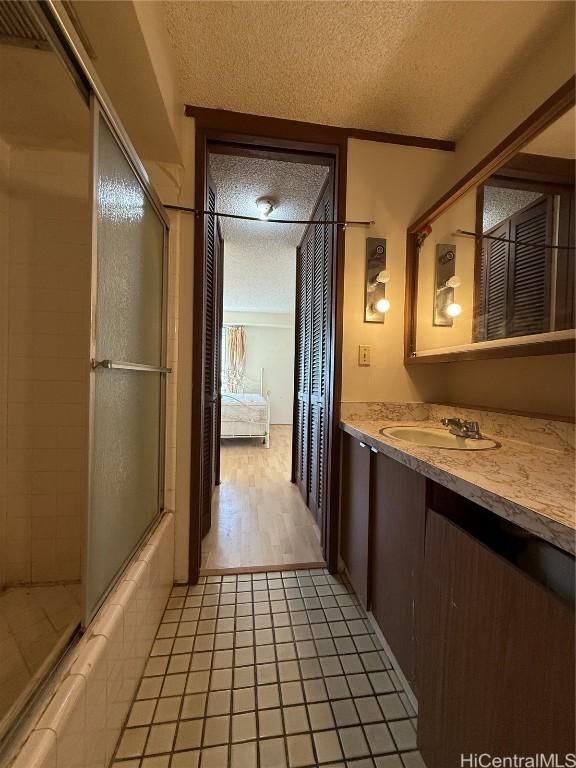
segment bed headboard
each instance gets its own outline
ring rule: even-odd
[[[264,388],[263,384],[264,378],[264,368],[260,368],[259,378],[252,378],[246,375],[246,372],[243,373],[237,386],[236,391],[237,393],[248,394],[259,394],[264,397]],[[223,381],[223,387],[222,391],[226,393],[225,381]]]

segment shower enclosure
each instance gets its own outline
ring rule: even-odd
[[[8,1],[0,6],[0,654],[0,737],[5,736],[69,646],[90,623],[130,559],[160,517],[163,508],[166,357],[167,254],[168,226],[166,215],[71,26],[52,3]]]

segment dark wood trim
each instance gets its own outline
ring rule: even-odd
[[[203,201],[207,168],[208,144],[214,142],[235,144],[257,153],[280,152],[284,150],[289,155],[306,153],[331,159],[335,167],[335,195],[334,216],[338,221],[346,218],[346,181],[347,133],[331,127],[222,111],[191,108],[187,108],[187,115],[195,117],[195,202]],[[338,225],[335,229],[336,246],[333,273],[332,332],[330,339],[330,373],[327,390],[329,427],[328,444],[330,463],[326,487],[326,509],[323,535],[326,563],[332,574],[338,571],[339,506],[340,490],[340,418],[344,268],[344,243],[343,228]],[[195,217],[194,249],[192,423],[189,563],[189,583],[197,582],[200,572],[201,537],[199,500],[201,488],[202,452],[197,436],[201,434],[202,414],[202,321],[204,286],[203,248],[204,240],[204,216]]]
[[[452,152],[455,151],[455,141],[399,134],[349,127],[342,127],[271,117],[218,109],[205,108],[187,104],[185,108],[185,115],[196,119],[202,124],[208,124],[217,129],[234,131],[247,134],[260,134],[263,130],[268,135],[303,141],[316,141],[321,136],[335,144],[351,138]]]
[[[473,302],[472,341],[479,341],[479,321],[483,311],[481,304],[481,276],[483,252],[481,239],[476,239],[474,253],[474,279]],[[483,232],[484,197],[484,185],[479,185],[476,191],[475,222],[475,232]]]
[[[205,276],[204,271],[204,217],[195,214],[193,268],[193,323],[192,346],[191,441],[189,543],[189,584],[197,583],[200,574],[202,533],[201,528],[202,450],[202,416],[203,400],[202,383],[203,361],[203,326],[202,309],[204,301]],[[204,206],[204,201],[206,174],[206,130],[197,124],[195,132],[195,175],[194,196],[195,204]]]
[[[333,162],[333,157],[326,154],[294,151],[290,152],[285,149],[278,149],[271,147],[266,148],[247,146],[240,143],[228,142],[210,141],[208,146],[210,154],[218,154],[230,156],[280,161],[313,165],[330,166]]]
[[[562,340],[535,342],[526,344],[443,353],[422,357],[416,355],[416,336],[418,273],[418,249],[416,245],[416,234],[431,224],[454,203],[465,194],[484,182],[507,163],[532,139],[561,116],[576,103],[575,95],[576,75],[572,77],[565,83],[466,174],[432,206],[414,221],[407,229],[404,348],[405,365],[424,364],[469,360],[571,353],[575,350],[574,340]]]
[[[439,217],[445,210],[470,189],[484,181],[500,168],[528,142],[562,115],[575,104],[576,76],[573,76],[493,149],[432,206],[409,227],[409,231],[416,232]]]

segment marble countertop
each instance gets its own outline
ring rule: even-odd
[[[392,420],[365,418],[349,415],[342,418],[341,429],[401,463],[566,551],[576,553],[575,473],[573,452],[541,447],[487,432],[486,437],[495,437],[500,444],[500,448],[482,451],[463,451],[426,447],[386,437],[378,431],[384,427],[406,425],[438,427],[438,422],[419,420]]]

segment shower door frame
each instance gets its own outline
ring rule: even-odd
[[[95,344],[95,324],[97,264],[96,211],[98,128],[98,117],[102,116],[135,175],[146,196],[161,220],[164,230],[162,305],[161,366],[166,366],[167,336],[169,219],[163,205],[150,182],[149,176],[103,86],[81,41],[59,0],[37,0],[30,4],[30,9],[49,40],[56,54],[69,72],[91,112],[90,194],[91,238],[91,281],[90,360],[94,360]],[[158,510],[151,522],[127,557],[90,617],[86,615],[86,592],[88,536],[91,511],[89,502],[90,498],[94,409],[94,371],[90,371],[88,426],[88,490],[82,542],[82,587],[81,628],[83,632],[116,584],[135,553],[161,518],[164,508],[163,504],[165,471],[166,375],[161,374]]]
[[[168,256],[169,222],[162,205],[142,177],[121,137],[103,108],[97,93],[90,94],[91,128],[90,184],[91,252],[90,355],[88,435],[88,469],[87,498],[82,558],[82,630],[86,629],[114,587],[135,553],[159,521],[164,510],[166,426],[166,382],[167,330],[168,298]],[[91,492],[93,477],[94,429],[97,416],[95,405],[96,369],[97,343],[98,279],[98,170],[100,122],[102,117],[134,174],[148,200],[161,221],[163,229],[162,278],[162,313],[161,322],[160,367],[166,370],[153,372],[160,376],[160,398],[157,509],[156,513],[134,546],[128,553],[113,579],[100,597],[96,606],[91,611],[87,601],[87,589],[89,577],[90,525],[92,515]]]

